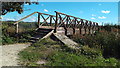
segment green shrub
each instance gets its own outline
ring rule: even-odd
[[[84,45],[81,49],[81,54],[85,55],[89,58],[95,58],[99,56],[102,56],[102,52],[98,49],[87,47],[89,46]]]
[[[36,26],[34,22],[32,23],[24,22],[26,23],[23,22],[19,23],[19,34],[16,34],[16,25],[12,24],[15,22],[2,22],[2,40],[3,38],[2,43],[5,44],[10,44],[18,42],[21,43],[28,42],[31,36],[33,36],[35,32],[32,30],[36,28]]]
[[[106,26],[105,24],[103,28],[108,31],[111,31],[112,25],[106,24]]]
[[[117,36],[117,33],[113,32],[109,32],[102,30],[104,31],[101,31],[97,33],[95,34],[97,35],[91,36],[87,36],[81,37],[75,36],[78,37],[73,39],[80,44],[85,45],[87,45],[91,48],[97,48],[101,49],[103,53],[102,53],[105,58],[113,57],[118,58],[120,58],[119,53],[120,55],[119,51],[120,51],[119,47],[120,49],[120,42],[119,44],[120,38],[119,33]]]
[[[3,34],[2,38],[2,42],[3,46],[5,44],[11,44],[15,43],[15,39],[13,37],[5,36]]]

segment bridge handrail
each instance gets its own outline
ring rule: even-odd
[[[14,23],[12,24],[16,25],[16,33],[18,33],[18,23],[23,20],[37,13],[40,14],[47,15],[55,17],[54,15],[51,15],[43,13],[38,12],[34,12],[30,14],[21,19]],[[42,23],[42,25],[43,25],[43,24]],[[41,25],[40,24],[40,26],[41,26]]]
[[[16,24],[25,19],[37,13],[38,12],[34,12],[34,13],[28,15],[14,23],[15,24]]]
[[[89,26],[86,22],[86,21],[88,22],[91,22],[92,23],[92,21],[86,20],[86,19],[82,19],[82,18],[74,17],[75,16],[68,15],[60,12],[55,11],[56,12],[56,16],[44,13],[46,13],[34,12],[34,13],[32,13],[26,16],[23,18],[14,23],[14,25],[16,25],[16,33],[18,33],[18,25],[20,21],[24,20],[25,19],[35,14],[38,13],[38,24],[40,28],[41,26],[43,26],[44,24],[48,24],[49,25],[49,23],[50,23],[50,26],[52,26],[52,24],[53,23],[52,20],[54,20],[56,22],[54,23],[55,28],[54,28],[54,32],[56,32],[56,29],[59,27],[63,24],[63,25],[65,25],[65,30],[66,28],[70,28],[71,27],[71,25],[73,25],[73,28],[76,28],[77,27],[78,28],[78,26],[75,25],[79,25],[79,26],[81,25],[84,26],[86,25]],[[95,26],[98,26],[98,23],[95,22],[93,22],[94,23],[94,25],[93,24],[90,24],[90,27],[95,27]],[[40,24],[41,22],[40,20],[41,18],[40,17],[42,17],[42,19],[44,19],[44,21],[43,22],[45,22],[45,23]],[[69,23],[69,26],[66,27],[65,23],[64,23],[64,20],[67,21],[67,24]],[[59,15],[65,15],[65,17],[61,18],[62,16],[59,16]],[[47,18],[44,17],[44,15],[47,15],[48,17]],[[60,22],[58,23],[59,20],[61,20],[61,23]],[[50,22],[47,21],[49,18]],[[72,19],[75,19],[72,21]],[[72,22],[74,23],[72,24]],[[67,17],[67,20],[66,17]],[[54,18],[54,17],[56,17]],[[71,19],[71,18],[73,18]],[[79,21],[79,20],[81,20]],[[55,19],[56,18],[56,19]],[[70,19],[71,19],[71,20]],[[85,23],[86,23],[86,24]],[[59,25],[58,25],[59,24]]]
[[[64,15],[71,17],[78,19],[87,20],[85,19],[81,19],[83,18],[76,17],[69,15],[67,15],[67,14],[55,11],[57,13]],[[88,19],[87,21],[89,21]]]
[[[47,15],[48,15],[50,14],[41,13],[39,12],[36,12],[32,13],[28,15],[14,23],[15,24],[16,24],[25,19],[37,13]],[[56,17],[54,15],[50,15],[50,16]]]
[[[97,22],[89,21],[90,20],[82,19],[82,18],[75,17],[70,15],[72,15],[64,14],[65,13],[57,12],[57,11],[54,12],[56,13],[56,22],[55,22],[55,30],[54,31],[56,33],[57,32],[57,28],[61,25],[61,23],[59,24],[59,22],[57,21],[62,20],[62,22],[64,25],[68,25],[68,23],[70,23],[69,26],[68,26],[67,27],[65,26],[65,29],[69,28],[72,24],[70,22],[72,21],[70,21],[70,18],[74,18],[74,22],[73,22],[73,28],[76,28],[77,27],[77,28],[80,28],[80,26],[79,27],[75,25],[81,25],[84,26],[86,28],[85,26],[87,26],[88,27],[88,22],[93,22],[94,25],[93,25],[95,27],[95,26],[98,26],[98,23]],[[67,19],[65,21],[66,21],[66,23],[63,22],[65,20],[61,19],[61,15],[64,15],[64,18],[66,18],[67,17]],[[75,29],[73,31],[75,33]],[[78,22],[80,20],[80,22]],[[80,23],[81,22],[81,24]],[[69,18],[69,19],[68,19]],[[59,25],[58,25],[59,24]],[[97,25],[96,24],[97,24]]]

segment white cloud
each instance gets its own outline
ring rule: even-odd
[[[91,19],[97,19],[93,17],[92,17]]]
[[[97,16],[93,14],[92,14],[92,16]]]
[[[46,9],[43,10],[46,12],[48,12],[48,10]]]
[[[7,18],[6,21],[15,21],[15,19],[13,19]]]
[[[105,19],[108,18],[104,16],[100,17],[100,16],[97,18],[101,19]]]
[[[32,22],[35,22],[37,19],[37,17],[33,16],[30,18]]]
[[[101,10],[103,11],[100,12],[105,13],[107,14],[111,12],[109,11]]]
[[[31,19],[33,23],[34,21],[35,23],[36,19]]]
[[[27,3],[25,4],[23,5],[30,5]]]
[[[40,0],[31,0],[31,2],[38,2]]]

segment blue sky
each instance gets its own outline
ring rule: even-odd
[[[120,1],[120,0],[30,0],[33,1],[46,2],[116,2]]]
[[[25,16],[37,11],[38,12],[40,12],[50,14],[55,15],[55,12],[53,11],[63,12],[61,13],[66,13],[66,14],[78,17],[92,21],[97,22],[101,25],[103,21],[104,24],[108,23],[111,24],[117,24],[118,22],[118,2],[40,2],[39,5],[25,5],[24,8],[25,11],[21,14],[19,14],[16,12],[12,12],[7,14],[3,16],[2,15],[3,20],[18,20]],[[23,21],[37,21],[37,15],[35,15],[31,17]]]

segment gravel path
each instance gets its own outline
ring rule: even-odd
[[[0,46],[0,58],[3,58],[1,59],[0,60],[0,66],[19,66],[18,63],[18,59],[17,61],[18,57],[18,53],[22,50],[29,46],[30,46],[29,42],[28,44],[16,44],[8,45]]]

